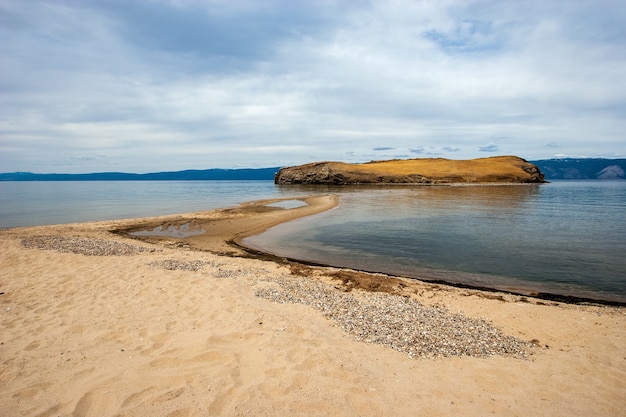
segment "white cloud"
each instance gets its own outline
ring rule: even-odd
[[[623,136],[626,126],[626,55],[623,51],[626,8],[615,2],[554,2],[428,1],[286,3],[281,1],[253,2],[139,2],[14,1],[0,3],[0,57],[0,163],[5,171],[101,171],[113,166],[120,170],[139,172],[192,168],[289,165],[318,159],[362,161],[387,155],[477,157],[486,152],[514,153],[529,159],[552,157],[556,143],[561,154],[623,157],[626,152]],[[70,159],[66,155],[82,155],[83,159]]]

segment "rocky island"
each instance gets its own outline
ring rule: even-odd
[[[441,158],[425,158],[402,160],[372,161],[367,163],[357,164],[338,162],[315,162],[297,166],[281,168],[276,174],[274,180],[276,184],[334,184],[338,185],[357,184],[429,184],[480,183],[544,183],[544,175],[536,165],[516,156],[497,156],[493,157],[467,160],[453,160]]]

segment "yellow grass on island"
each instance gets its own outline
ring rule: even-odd
[[[332,208],[338,203],[334,195],[298,199],[309,203],[305,207],[286,208],[270,204],[272,199],[219,210],[159,217],[0,230],[0,416],[169,416],[375,416],[388,415],[485,416],[622,416],[626,405],[626,312],[623,307],[567,304],[495,292],[471,290],[384,275],[251,257],[232,242],[281,222]]]
[[[454,160],[439,158],[426,158],[402,160],[374,161],[361,164],[353,164],[341,162],[317,162],[291,167],[282,168],[276,175],[275,182],[281,184],[317,183],[322,184],[379,184],[402,183],[412,184],[495,183],[544,183],[544,177],[537,166],[521,158],[514,156],[499,156],[495,157],[466,160]]]

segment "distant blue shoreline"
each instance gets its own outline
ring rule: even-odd
[[[273,180],[275,173],[282,167],[267,167],[265,168],[248,168],[226,169],[216,168],[201,170],[190,170],[159,172],[141,174],[120,172],[106,172],[77,174],[20,172],[0,173],[0,181],[129,181],[212,180]],[[584,179],[617,180],[626,179],[626,159],[590,158],[565,158],[561,159],[534,160],[530,162],[538,166],[546,180],[561,179],[580,180]]]
[[[220,169],[190,170],[167,172],[160,172],[140,174],[117,172],[90,173],[80,174],[42,174],[26,172],[0,173],[0,181],[158,181],[223,180],[232,180],[236,181],[247,180],[273,180],[274,174],[278,171],[280,167],[269,167],[271,168],[243,169]]]

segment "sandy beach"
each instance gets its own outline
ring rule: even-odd
[[[232,243],[279,223],[333,208],[338,202],[334,196],[306,197],[307,206],[288,209],[268,206],[276,200],[246,203],[233,208],[160,217],[0,230],[0,416],[384,416],[488,416],[623,416],[626,409],[626,308],[597,305],[574,305],[495,292],[471,290],[382,275],[298,263],[248,253]],[[161,227],[176,231],[204,231],[188,237],[131,235]]]

